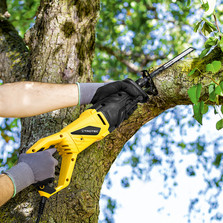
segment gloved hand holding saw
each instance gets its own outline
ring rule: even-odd
[[[10,199],[10,196],[13,197],[22,190],[32,184],[48,179],[54,178],[55,167],[59,162],[52,156],[56,149],[50,149],[48,150],[33,154],[21,154],[18,161],[18,164],[14,166],[10,169],[4,172],[0,177],[0,186],[1,190],[0,191],[1,196],[0,203],[0,207],[6,200]],[[3,192],[8,191],[8,194]]]

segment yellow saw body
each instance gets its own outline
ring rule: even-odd
[[[39,187],[39,191],[40,195],[48,198],[54,194],[58,192],[69,185],[74,167],[76,160],[78,154],[95,142],[100,140],[109,134],[109,124],[102,112],[98,112],[94,109],[88,109],[80,115],[80,117],[67,126],[57,133],[41,139],[34,144],[26,153],[33,153],[45,150],[53,146],[54,146],[62,157],[62,161],[58,183],[57,187],[49,190],[43,185]]]

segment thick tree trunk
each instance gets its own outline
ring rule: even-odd
[[[39,8],[35,25],[26,35],[26,42],[29,47],[29,52],[13,27],[5,20],[0,20],[0,78],[5,82],[24,80],[58,83],[88,82],[92,80],[91,62],[93,58],[95,41],[95,26],[99,9],[99,1],[89,1],[63,0],[58,1],[42,0]],[[201,69],[208,60],[212,60],[214,56],[222,58],[222,54],[214,52],[204,61],[192,61],[179,62],[167,71],[162,73],[155,81],[159,91],[159,96],[152,98],[148,103],[139,106],[132,116],[110,135],[103,140],[94,144],[78,155],[71,183],[68,187],[50,198],[46,205],[45,211],[41,222],[98,222],[100,190],[106,175],[123,146],[128,140],[141,126],[164,111],[179,104],[190,104],[187,94],[187,90],[191,84],[186,75],[192,67],[197,66]],[[77,107],[61,110],[30,118],[22,119],[21,150],[23,152],[39,139],[54,133],[60,130],[75,119],[84,108]],[[34,222],[37,215],[39,195],[34,187],[29,187],[28,189],[20,193],[0,209],[0,222]]]
[[[1,22],[2,37],[1,46],[1,78],[6,82],[22,80],[56,83],[63,83],[88,82],[92,80],[92,72],[91,65],[94,53],[95,39],[95,26],[99,10],[99,1],[49,1],[43,0],[40,5],[35,25],[26,35],[25,39],[30,51],[29,57],[30,63],[26,63],[24,67],[30,67],[25,73],[25,78],[16,78],[16,75],[21,77],[21,64],[16,64],[17,69],[17,73],[10,70],[15,60],[9,54],[13,54],[15,50],[19,51],[17,56],[24,57],[17,47],[12,51],[11,43],[19,42],[25,52],[28,52],[21,38],[17,39],[18,35],[11,25],[5,20]],[[88,151],[88,154],[78,157],[74,176],[69,187],[62,192],[52,197],[46,206],[42,219],[46,222],[52,221],[57,222],[97,222],[99,210],[99,205],[100,189],[105,175],[104,171],[98,171],[103,168],[97,160],[102,160],[102,151],[98,148],[92,152]],[[25,151],[35,142],[40,138],[49,135],[58,131],[78,117],[80,111],[80,107],[65,109],[30,118],[22,119],[21,151]],[[37,215],[39,196],[35,189],[31,187],[29,189],[19,194],[1,209],[1,213],[0,222],[34,222]],[[16,38],[10,41],[8,32],[9,28],[14,31]]]

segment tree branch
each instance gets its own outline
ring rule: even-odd
[[[213,14],[215,22],[215,24],[219,33],[221,33],[220,29],[219,28],[217,18],[215,14]],[[221,35],[220,38],[221,40]]]
[[[161,56],[151,56],[147,54],[134,54],[130,52],[121,51],[118,49],[114,50],[110,47],[108,46],[104,46],[98,43],[96,43],[96,47],[102,51],[104,51],[110,55],[115,56],[117,59],[119,61],[125,65],[126,65],[129,71],[136,74],[140,72],[147,64],[148,62],[166,58],[167,57]],[[134,60],[141,58],[140,66],[136,66],[134,63],[131,63],[129,58],[126,57],[130,57]]]
[[[130,72],[135,73],[136,73],[140,72],[140,68],[123,57],[127,56],[128,55],[123,52],[117,49],[118,50],[113,50],[113,49],[107,46],[103,46],[97,43],[96,42],[96,47],[101,50],[106,52],[110,55],[112,55],[116,57],[118,61],[119,61],[125,65],[126,65],[126,66]]]
[[[188,105],[192,104],[189,98],[187,91],[194,84],[189,79],[187,75],[195,66],[202,70],[205,70],[206,65],[212,61],[217,59],[223,61],[223,54],[220,49],[216,49],[206,57],[201,60],[199,59],[183,60],[178,62],[168,69],[159,74],[154,80],[154,82],[159,92],[158,96],[154,97],[151,96],[148,102],[144,104],[139,105],[137,110],[132,114],[128,120],[122,123],[120,127],[107,137],[105,141],[105,146],[106,150],[104,150],[105,156],[109,155],[113,159],[115,160],[117,156],[128,139],[129,139],[145,124],[159,115],[163,112],[178,105]],[[208,87],[204,88],[206,89],[202,89],[202,97],[208,97]],[[203,78],[201,81],[202,86],[205,86],[207,79]],[[220,78],[222,74],[219,73],[218,76]]]
[[[7,12],[7,9],[6,0],[1,0],[0,5],[0,79],[1,79],[5,82],[12,82],[24,79],[28,76],[29,72],[29,53],[27,48],[22,39],[14,27],[7,19],[9,15]]]

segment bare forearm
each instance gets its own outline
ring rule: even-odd
[[[1,174],[0,177],[0,206],[1,206],[7,202],[13,195],[14,191],[14,187],[12,182],[10,178],[6,175],[5,174]]]
[[[25,117],[32,116],[47,112],[66,107],[74,106],[78,104],[78,88],[76,84],[52,84],[48,83],[28,82],[18,82],[16,83],[4,84],[0,86],[0,117]]]

